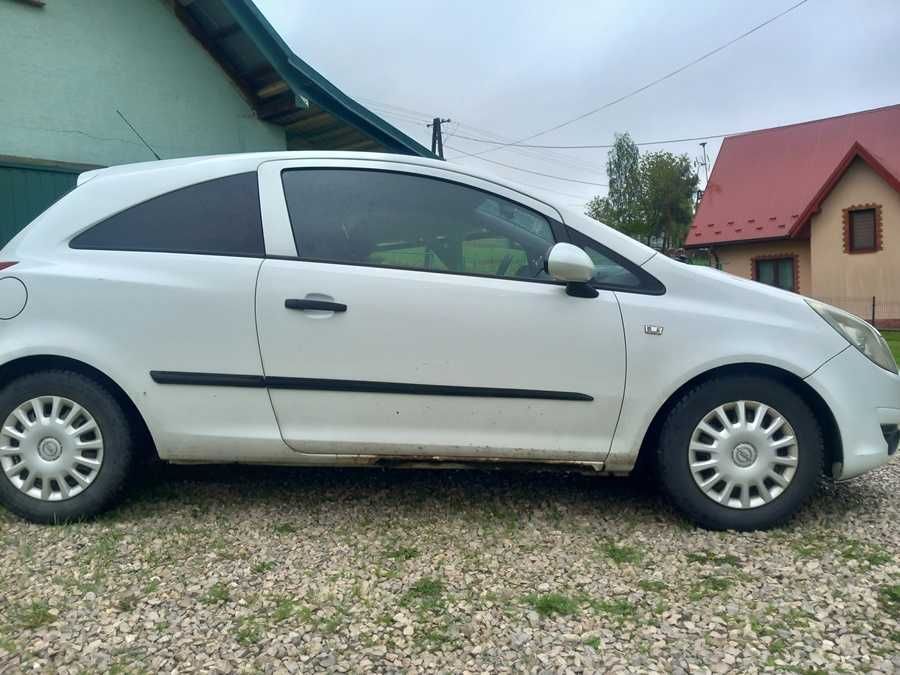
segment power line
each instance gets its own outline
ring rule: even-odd
[[[494,160],[478,156],[477,154],[471,153],[454,146],[446,145],[446,148],[453,150],[467,156],[474,157],[483,161],[514,170],[557,180],[601,187],[608,187],[607,184],[588,181],[566,177],[562,177],[526,169]],[[414,119],[416,118],[405,119],[396,113],[383,113],[411,123],[421,124],[426,127],[427,123],[424,119]],[[465,127],[468,125],[460,124],[459,126]],[[457,137],[460,137],[457,133]]]
[[[602,187],[608,187],[607,184],[588,181],[566,177],[562,177],[526,169],[494,160],[482,157],[476,154],[464,151],[457,147],[448,145],[446,147],[469,157],[473,157],[482,161],[508,168],[514,170],[562,181]]]
[[[357,97],[362,101],[366,101],[369,106],[382,114],[410,124],[425,125],[432,119],[426,113],[361,97]],[[548,152],[540,152],[510,147],[505,149],[525,157],[550,161],[584,171],[601,172],[606,168],[591,163],[575,161],[570,157]],[[499,139],[501,144],[509,141],[510,137],[505,137],[495,132],[455,121],[457,126],[452,135],[456,135],[459,128],[468,129],[475,132]]]
[[[654,141],[638,142],[634,145],[641,146],[663,145],[686,142],[692,142],[701,141],[735,135],[748,132],[736,132],[724,134],[712,134],[695,137],[671,139]],[[595,144],[573,145],[539,145],[515,144],[507,147],[530,148],[563,149],[608,149],[614,147],[614,144]],[[456,133],[456,137],[470,141],[493,144],[500,144],[495,140],[471,137]]]
[[[428,122],[426,113],[362,97],[356,97],[360,100],[367,101],[371,108],[380,109],[382,113],[408,123],[427,128]],[[508,168],[558,180],[602,187],[608,187],[604,184],[560,177],[537,172],[473,155],[453,146],[446,145],[446,147],[464,155],[474,156],[478,159]],[[466,138],[458,134],[459,128],[465,128],[490,135],[500,137],[500,135],[488,130],[461,123],[457,120],[453,131],[446,136],[445,140],[454,137]],[[521,185],[538,189],[568,197],[586,200],[590,198],[534,184],[517,181]],[[522,156],[529,157],[533,155],[522,152]]]
[[[583,200],[580,204],[585,203],[591,199],[591,197],[587,197],[571,193],[561,191],[531,183],[523,182],[518,180],[514,180],[511,182],[525,187],[529,187],[563,196],[581,200]]]
[[[538,149],[533,149],[516,146],[507,146],[499,149],[502,151],[509,152],[525,157],[553,162],[560,165],[567,166],[582,171],[587,171],[596,173],[605,172],[605,167],[589,162],[576,160],[561,153]],[[485,130],[480,130],[467,124],[461,124],[462,128],[481,133],[492,139],[491,143],[506,143],[513,139]]]
[[[444,138],[445,142],[456,135],[459,131],[460,123],[457,121],[453,123],[456,124],[455,125],[452,131],[448,132]]]
[[[806,3],[809,0],[801,0],[792,6],[725,43],[670,72],[621,96],[602,105],[558,124],[512,142],[482,151],[478,155],[498,150],[502,147],[510,145],[516,145],[557,130],[615,105],[673,77],[714,55],[770,24]]]

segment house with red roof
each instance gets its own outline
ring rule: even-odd
[[[900,104],[868,111],[725,137],[686,240],[686,249],[709,249],[713,260],[726,272],[821,299],[885,326],[900,326]]]

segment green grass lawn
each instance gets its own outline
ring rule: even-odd
[[[890,346],[896,360],[900,363],[900,331],[882,331],[882,334]]]

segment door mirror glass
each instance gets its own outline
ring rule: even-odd
[[[591,259],[584,250],[574,245],[560,242],[554,245],[547,256],[547,271],[554,280],[572,283],[583,283],[588,282],[594,277],[594,265]]]

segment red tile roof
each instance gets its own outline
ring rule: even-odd
[[[803,236],[811,217],[854,159],[859,156],[900,192],[900,104],[892,106],[798,124],[751,132],[725,138],[685,243],[687,247],[706,246],[719,243]]]

